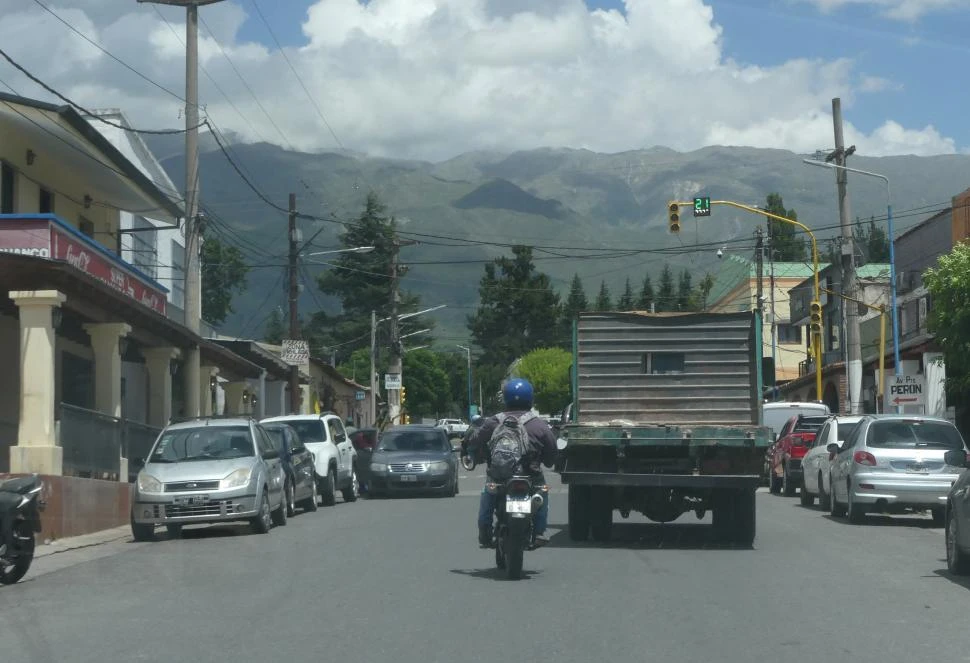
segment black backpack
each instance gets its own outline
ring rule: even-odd
[[[499,423],[494,430],[488,443],[489,451],[489,473],[492,478],[501,481],[511,479],[519,470],[521,461],[531,448],[530,438],[525,425],[537,416],[530,411],[518,417],[512,415],[500,414],[496,417]]]

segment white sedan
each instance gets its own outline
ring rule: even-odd
[[[802,485],[800,491],[801,505],[810,507],[818,496],[820,506],[824,509],[829,508],[830,489],[829,484],[830,474],[829,470],[830,456],[827,446],[832,443],[841,445],[854,428],[861,420],[862,416],[832,416],[821,427],[802,462],[803,472]]]

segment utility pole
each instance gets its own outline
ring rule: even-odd
[[[296,341],[300,336],[298,313],[299,288],[298,279],[298,249],[296,197],[295,193],[289,193],[288,231],[289,241],[288,268],[289,330],[289,338]],[[291,365],[289,374],[290,410],[291,414],[299,413],[301,402],[299,371],[299,365]]]
[[[376,317],[376,311],[372,310],[371,315],[371,336],[370,359],[370,383],[371,397],[370,412],[371,416],[369,425],[377,427],[377,401],[378,395],[377,390],[376,367],[376,328],[377,324]]]
[[[756,263],[757,271],[756,308],[759,312],[763,312],[764,308],[763,303],[763,232],[760,226],[756,228]]]
[[[393,240],[390,270],[390,342],[391,352],[388,373],[399,376],[403,387],[403,348],[400,336],[399,320],[397,311],[399,279],[407,270],[398,264],[400,247],[416,244],[416,240],[401,240],[395,236]],[[399,424],[401,406],[400,397],[400,389],[387,389],[389,426],[393,426]]]
[[[841,243],[841,257],[843,277],[843,293],[852,299],[856,297],[857,286],[854,259],[854,241],[847,187],[847,171],[840,167],[836,172],[842,242]],[[843,305],[846,321],[846,343],[847,353],[849,412],[854,415],[860,413],[862,376],[861,347],[857,307]],[[844,145],[842,112],[840,98],[833,98],[832,105],[835,145],[835,150],[825,158],[827,162],[834,161],[839,166],[845,166],[847,157],[855,152],[855,146],[846,149]],[[818,394],[818,399],[822,400],[822,394]]]
[[[771,353],[772,363],[775,368],[776,382],[773,386],[772,395],[772,401],[777,397],[777,342],[775,304],[775,283],[774,260],[774,251],[772,225],[770,219],[766,221],[768,230],[769,281],[770,312],[771,318],[770,330],[771,340]]]
[[[467,386],[468,408],[467,413],[469,422],[471,421],[472,413],[471,409],[472,407],[473,394],[470,347],[461,345],[457,345],[457,347],[466,353],[467,361]]]
[[[145,2],[186,7],[186,16],[185,137],[185,244],[185,325],[192,333],[199,334],[202,314],[201,303],[200,231],[198,220],[198,201],[200,189],[198,143],[199,110],[198,97],[198,6],[213,4],[222,0],[138,0],[139,4]],[[199,417],[201,402],[201,372],[200,351],[198,346],[191,346],[185,350],[183,363],[184,377],[184,415],[190,417]]]

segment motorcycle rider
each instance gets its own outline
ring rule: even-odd
[[[508,416],[521,417],[533,408],[533,387],[528,381],[520,378],[512,378],[503,385],[503,397],[506,410],[488,418],[468,438],[468,453],[477,454],[480,448],[487,445],[496,427]],[[557,452],[557,439],[549,425],[541,418],[535,417],[524,424],[533,450],[523,458],[521,466],[536,485],[544,485],[545,481],[540,463],[547,468],[553,468]],[[492,542],[493,518],[496,496],[483,487],[480,499],[478,519],[479,543],[483,546],[490,546]],[[547,491],[542,491],[543,503],[535,517],[535,541],[537,546],[544,545],[548,541],[545,535],[548,520],[549,496]],[[491,479],[486,472],[486,485]]]

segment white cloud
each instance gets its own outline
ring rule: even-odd
[[[848,5],[869,5],[875,8],[886,17],[896,20],[910,22],[918,20],[923,16],[935,12],[970,7],[968,0],[805,0],[816,5],[824,12],[830,12]]]
[[[892,88],[887,80],[855,73],[851,62],[798,59],[767,66],[748,66],[723,57],[722,29],[704,0],[626,0],[625,12],[589,9],[581,0],[534,0],[527,11],[512,0],[320,0],[311,7],[302,28],[306,43],[286,51],[345,147],[375,154],[439,159],[472,149],[525,149],[542,146],[584,147],[601,151],[619,151],[660,144],[684,151],[712,143],[774,147],[808,151],[831,144],[830,99],[840,96],[849,119],[854,94]],[[141,126],[177,126],[181,102],[152,87],[76,37],[39,8],[14,0],[0,0],[0,44],[23,64],[77,101],[94,107],[120,106]],[[202,8],[201,13],[291,145],[304,150],[332,147],[335,143],[279,52],[238,38],[247,5],[222,3]],[[106,0],[63,0],[57,12],[135,67],[171,90],[183,90],[183,12],[162,7],[176,34],[149,7],[131,2],[119,13],[117,3]],[[203,28],[199,54],[203,65],[249,120],[244,122],[202,73],[200,80],[203,104],[220,127],[253,139],[284,143]],[[870,154],[953,152],[955,144],[932,127],[909,130],[892,122],[865,136],[847,122],[845,133]],[[32,97],[46,95],[1,64],[0,77]]]
[[[903,84],[881,77],[875,76],[863,76],[859,84],[859,92],[872,93],[888,91],[903,91]]]

